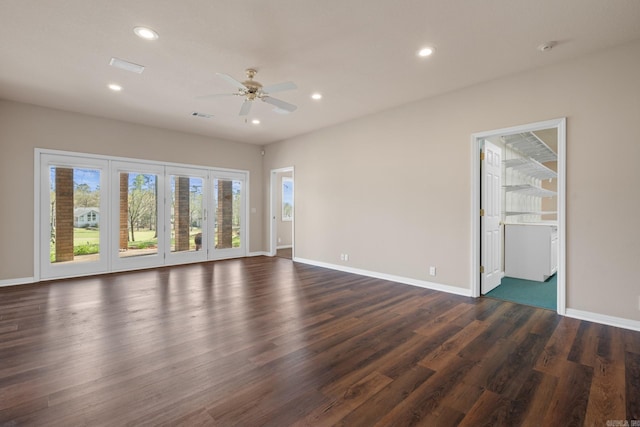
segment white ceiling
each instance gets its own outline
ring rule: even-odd
[[[566,60],[640,38],[640,0],[625,0],[229,0],[0,0],[0,98],[255,144],[265,144],[492,79]],[[257,126],[246,123],[238,114],[242,100],[237,97],[197,100],[196,96],[234,91],[233,87],[214,74],[221,71],[243,81],[245,67],[258,68],[257,80],[266,85],[292,80],[299,89],[276,94],[278,98],[300,106],[296,112],[287,115],[275,114],[267,103],[258,102],[249,116],[263,121]],[[108,66],[112,56],[146,66],[141,76]],[[137,38],[131,30],[140,24],[157,30],[161,38],[152,42]],[[415,53],[423,45],[434,45],[438,51],[429,59],[419,59]],[[553,50],[542,53],[535,48],[550,39],[559,42]],[[116,82],[125,87],[119,94],[109,91],[106,84]],[[214,114],[210,120],[190,116],[193,111]],[[309,99],[312,92],[321,91],[325,98],[319,102]]]

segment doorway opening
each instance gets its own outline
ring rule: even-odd
[[[270,185],[271,189],[270,206],[270,256],[275,256],[287,259],[293,259],[295,254],[294,245],[294,210],[295,205],[294,200],[294,167],[285,167],[271,170]]]
[[[472,134],[472,279],[472,296],[485,295],[555,310],[564,315],[566,303],[565,237],[566,119],[562,118],[548,121]]]

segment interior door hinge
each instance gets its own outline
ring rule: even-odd
[[[485,154],[486,153],[482,152],[480,154],[480,159],[482,162],[485,158]]]
[[[480,266],[480,273],[483,274],[484,272],[484,266]]]
[[[480,209],[480,215],[482,218],[485,214],[485,213],[484,209]]]

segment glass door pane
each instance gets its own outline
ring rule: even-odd
[[[55,263],[73,263],[100,260],[100,170],[94,169],[72,168],[50,166],[50,210],[49,221],[51,238],[50,243],[50,262]]]
[[[157,186],[158,178],[155,174],[136,172],[120,172],[119,176],[120,182],[120,195],[119,214],[120,222],[119,257],[124,258],[157,255],[158,251],[158,211],[157,207],[158,201]]]
[[[170,179],[171,185],[171,252],[192,251],[198,251],[202,249],[203,197],[203,179],[190,177],[171,175]]]
[[[98,161],[94,166],[79,159],[59,159],[55,156],[44,155],[41,159],[41,223],[41,235],[40,262],[43,278],[58,277],[96,271],[103,271],[107,266],[105,249],[107,245],[105,238],[105,210],[106,202],[102,194],[104,178],[104,165]]]
[[[206,218],[207,207],[206,202],[206,190],[207,180],[206,171],[183,168],[167,168],[168,186],[168,192],[165,198],[168,202],[167,211],[167,217],[169,221],[167,225],[169,246],[167,257],[170,263],[188,262],[205,260],[207,255]]]
[[[111,209],[113,217],[111,233],[113,237],[113,256],[112,263],[115,269],[157,266],[164,264],[164,204],[164,197],[159,197],[164,191],[163,183],[164,167],[160,166],[122,162],[113,162],[112,169],[112,204]]]
[[[244,177],[230,178],[215,177],[213,181],[213,200],[214,204],[213,235],[214,258],[242,256],[246,254],[244,239],[245,221],[244,214],[245,210]]]

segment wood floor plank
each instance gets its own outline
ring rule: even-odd
[[[0,425],[186,425],[343,425],[347,426],[398,425],[604,425],[608,419],[640,419],[640,333],[558,316],[551,311],[485,298],[474,299],[298,263],[283,258],[255,257],[56,281],[0,289]]]
[[[575,363],[569,363],[565,369],[562,376],[559,380],[546,414],[542,425],[569,425],[582,426],[585,421],[593,372],[593,368],[583,365]]]
[[[626,367],[615,362],[625,358],[624,344],[622,330],[615,328],[603,328],[598,345],[596,366],[594,370],[585,420],[586,425],[598,425],[607,420],[619,420],[626,419],[626,403],[625,390],[618,386],[625,382],[625,373]]]
[[[418,364],[434,370],[439,370],[449,363],[450,358],[457,354],[471,342],[476,339],[479,335],[484,333],[489,325],[488,323],[476,320],[473,320],[465,327],[439,346],[433,351],[424,357]]]
[[[425,420],[430,419],[438,411],[443,409],[442,402],[445,397],[465,375],[468,370],[476,363],[470,360],[458,357],[452,359],[450,364],[440,371],[436,372],[425,381],[412,392],[410,393],[382,418],[379,421],[377,425],[417,425],[426,422]]]
[[[568,361],[568,357],[580,326],[582,322],[578,320],[569,318],[563,318],[557,325],[546,345],[543,351],[538,358],[534,367],[536,370],[560,377],[569,365]]]
[[[507,398],[512,399],[516,397],[532,369],[534,362],[542,351],[545,343],[543,339],[539,336],[534,334],[529,334],[526,339],[515,348],[507,357],[505,361],[497,370],[493,372],[487,384],[487,389]]]
[[[510,422],[508,413],[510,405],[510,401],[496,393],[485,390],[476,402],[476,403],[466,415],[459,425],[459,427],[484,426],[504,426],[515,425]]]
[[[511,425],[516,425],[536,427],[544,425],[543,423],[545,415],[553,397],[558,381],[556,377],[538,371],[532,370],[522,386],[518,395],[511,403],[509,410],[509,421]]]
[[[626,400],[626,419],[631,420],[640,420],[640,354],[625,352],[625,358],[626,376],[625,380]]]
[[[392,382],[338,422],[336,426],[358,426],[367,427],[375,425],[381,420],[395,407],[422,385],[434,372],[426,368],[418,366],[414,366]]]
[[[325,403],[317,407],[301,420],[296,421],[293,425],[298,426],[330,425],[334,425],[344,418],[394,380],[374,371],[359,381],[348,387],[341,395],[334,398],[328,398]]]

